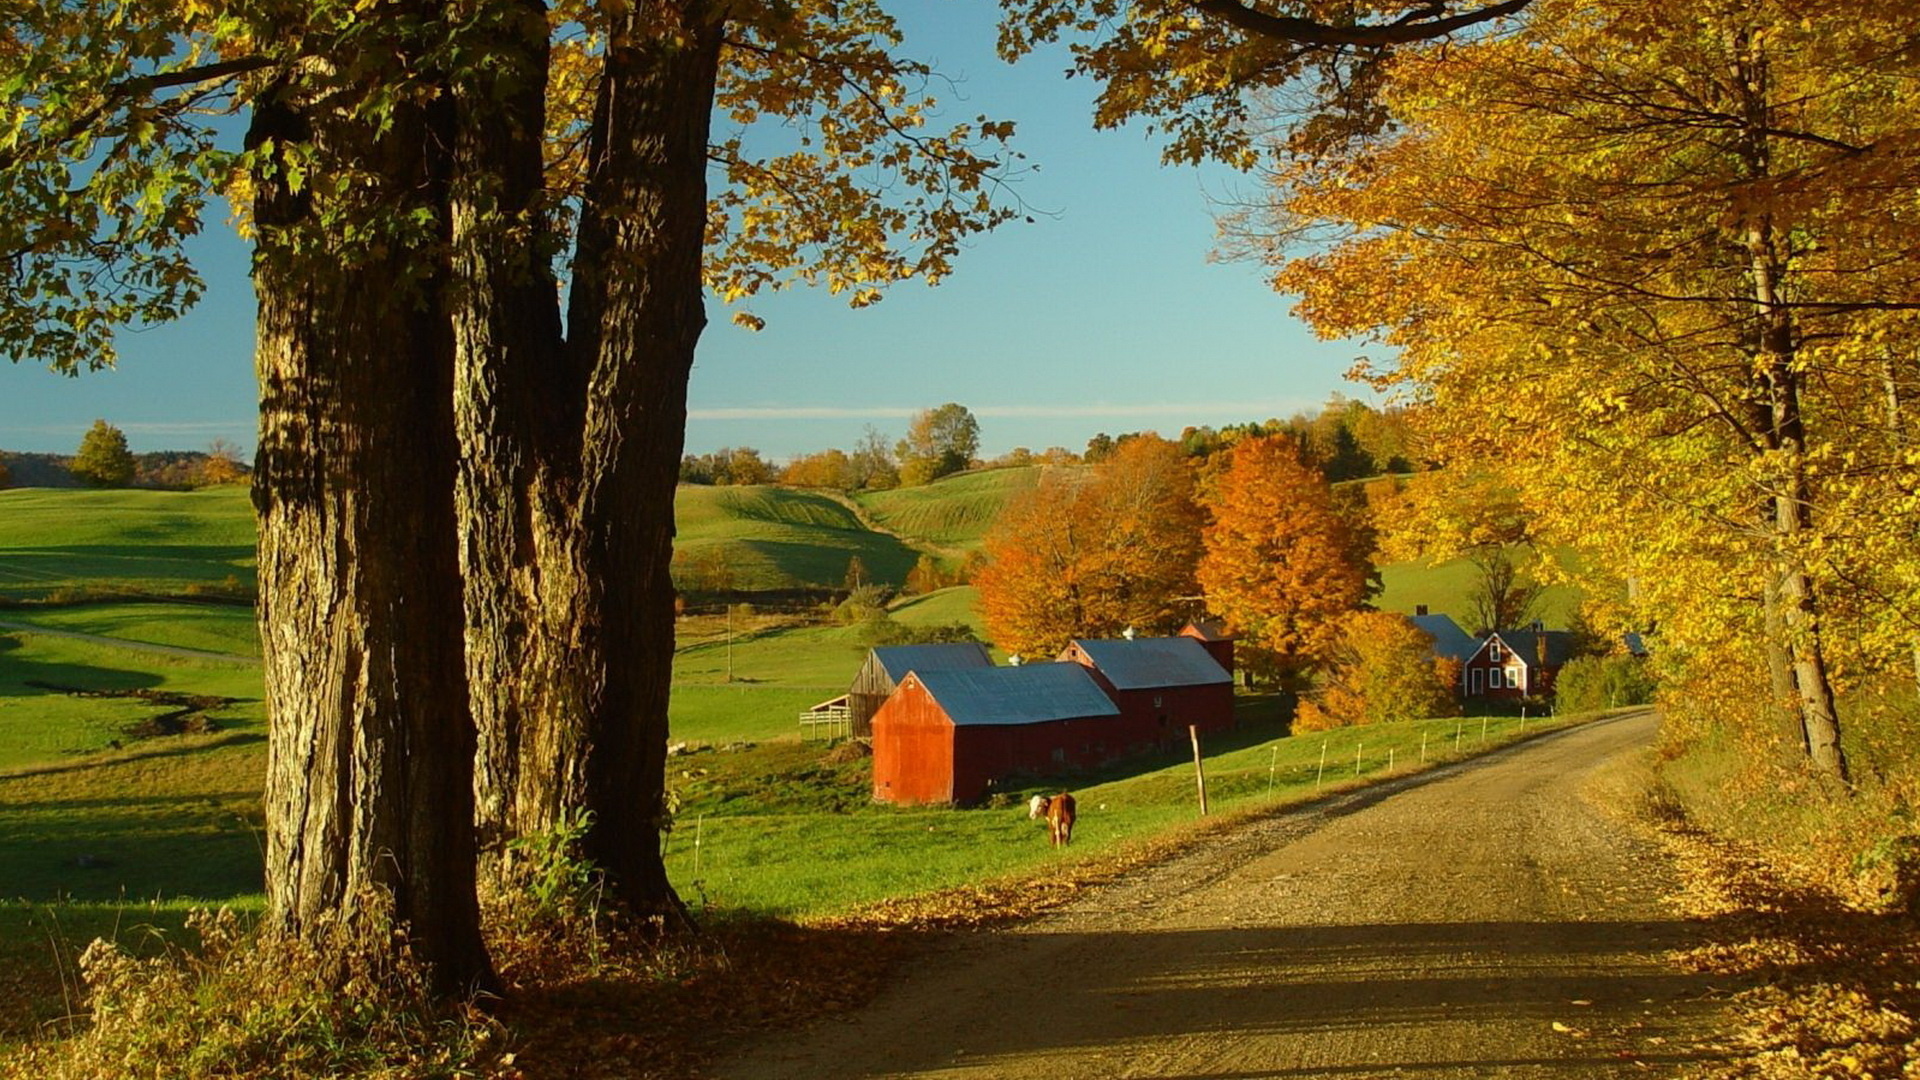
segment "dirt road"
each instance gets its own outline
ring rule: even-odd
[[[1197,1078],[1672,1075],[1703,1054],[1692,1034],[1711,1027],[1714,987],[1666,965],[1664,951],[1693,940],[1697,929],[1669,915],[1659,900],[1670,878],[1662,856],[1640,836],[1599,813],[1581,793],[1598,768],[1648,743],[1654,720],[1644,713],[1582,727],[1468,763],[1249,826],[1016,931],[966,935],[917,963],[895,987],[857,1016],[763,1044],[719,1067],[730,1080],[878,1077],[1062,1080],[1112,1077]]]

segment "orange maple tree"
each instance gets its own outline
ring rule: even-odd
[[[1334,642],[1337,619],[1360,606],[1368,594],[1369,570],[1361,548],[1334,507],[1329,487],[1317,471],[1303,462],[1294,441],[1282,435],[1245,440],[1236,445],[1212,489],[1213,524],[1205,532],[1205,553],[1196,572],[1209,609],[1237,634],[1250,670],[1296,684],[1306,671],[1325,659]]]
[[[1178,445],[1152,435],[1128,439],[1106,462],[1091,470],[1050,469],[1035,488],[1007,505],[985,540],[986,563],[975,577],[980,611],[996,644],[1010,652],[1051,656],[1074,637],[1115,635],[1130,627],[1145,631],[1170,631],[1190,613],[1197,590],[1193,572],[1200,555],[1204,514],[1194,500],[1192,471]]]

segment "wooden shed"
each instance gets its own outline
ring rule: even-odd
[[[1047,776],[1096,765],[1125,754],[1124,741],[1115,729],[1121,712],[1084,667],[1072,664],[1042,663],[1008,667],[911,671],[872,718],[874,799],[901,804],[972,803],[985,797],[995,783],[1017,774]]]
[[[879,647],[872,648],[850,686],[847,702],[852,735],[871,735],[871,718],[894,691],[899,682],[909,671],[956,670],[990,668],[994,666],[986,646],[977,642],[958,642]]]
[[[1234,726],[1232,677],[1195,637],[1168,637],[1119,639],[1076,639],[1059,656],[1086,668],[1123,712],[1123,729],[1137,750],[1185,741],[1189,724],[1205,732],[1229,730]]]
[[[1496,631],[1486,636],[1462,669],[1462,692],[1468,697],[1511,700],[1551,696],[1558,671],[1571,656],[1573,636],[1570,632],[1530,629]]]

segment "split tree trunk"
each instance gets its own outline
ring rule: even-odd
[[[306,110],[311,88],[284,85],[256,107],[248,142],[311,146],[329,167],[361,169],[371,178],[352,210],[388,242],[340,243],[337,222],[322,224],[308,187],[294,189],[271,169],[256,175],[258,350],[262,403],[254,497],[260,524],[261,633],[270,729],[266,807],[269,922],[285,934],[319,935],[331,921],[360,919],[370,896],[384,891],[439,988],[453,993],[492,982],[474,895],[471,771],[474,737],[462,675],[459,580],[454,536],[451,344],[441,304],[441,278],[392,233],[415,209],[436,210],[445,173],[430,148],[444,143],[448,116],[441,106],[397,105],[386,132],[346,117],[338,103]],[[385,936],[368,945],[392,948]]]
[[[470,311],[460,358],[463,550],[467,568],[468,652],[476,711],[485,732],[477,780],[483,834],[495,845],[550,828],[576,809],[593,815],[582,852],[608,873],[616,895],[638,914],[685,917],[660,856],[667,716],[673,649],[673,503],[684,436],[688,377],[705,318],[701,284],[706,208],[706,156],[721,37],[720,17],[700,0],[637,3],[612,29],[588,145],[588,171],[564,343],[559,337],[552,284],[531,267],[518,279],[491,282],[498,308]],[[471,151],[527,160],[528,127],[477,132]],[[531,189],[509,187],[502,196],[510,206],[531,198]]]

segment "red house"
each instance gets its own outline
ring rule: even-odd
[[[976,802],[986,796],[994,782],[1020,772],[1044,777],[1104,763],[1125,754],[1125,743],[1119,730],[1120,710],[1085,668],[1073,664],[1041,663],[1018,666],[909,672],[872,718],[874,799],[905,804]]]
[[[1189,724],[1205,732],[1230,730],[1234,723],[1232,677],[1194,636],[1132,638],[1109,640],[1073,640],[1059,657],[1087,668],[1120,708],[1130,753],[1185,740]]]
[[[1569,632],[1529,629],[1496,631],[1488,635],[1463,665],[1461,691],[1465,697],[1504,700],[1552,696],[1555,676],[1571,655],[1574,636]]]

